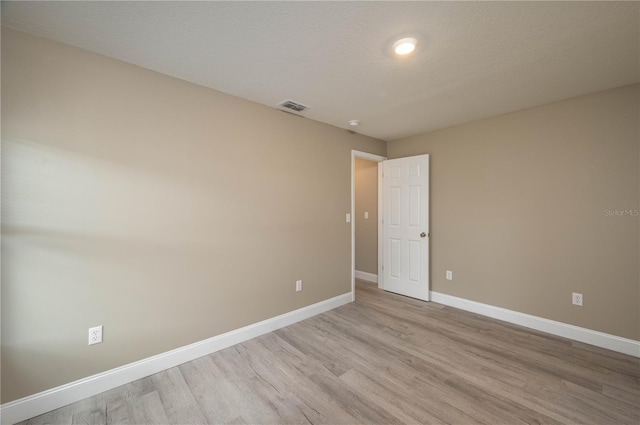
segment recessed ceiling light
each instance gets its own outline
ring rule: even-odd
[[[357,120],[351,120],[347,122],[350,127],[357,127],[359,125],[359,121]]]
[[[401,55],[406,55],[412,53],[415,49],[418,41],[414,38],[404,38],[397,41],[393,44],[393,48],[396,54]]]

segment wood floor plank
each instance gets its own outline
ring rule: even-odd
[[[171,423],[167,416],[158,392],[154,391],[134,399],[130,402],[133,420],[131,424],[145,425],[160,424],[167,424]]]
[[[106,423],[111,424],[136,425],[139,424],[169,424],[170,422],[162,405],[162,402],[157,391],[147,392],[139,396],[129,398],[108,411]]]
[[[201,358],[194,361],[196,368],[192,368],[186,365],[180,367],[192,391],[210,423],[224,423],[234,419],[241,414],[242,418],[252,423],[278,423],[279,417],[276,410],[257,395],[249,382],[244,381],[239,378],[239,374],[235,373],[224,366],[222,359],[223,353],[219,352],[214,355]]]
[[[558,337],[433,303],[428,303],[380,291],[375,285],[357,281],[355,302],[276,331],[26,421],[24,425],[53,424],[367,424],[598,424],[640,424],[640,359]]]
[[[72,425],[85,425],[102,424],[106,423],[106,412],[104,408],[100,409],[90,409],[74,414],[72,418]]]
[[[352,391],[364,394],[372,402],[382,407],[394,416],[401,423],[419,423],[440,424],[444,422],[421,406],[422,403],[416,399],[422,399],[423,396],[418,397],[405,389],[394,385],[391,381],[380,379],[381,375],[368,376],[354,369],[352,369],[341,376],[340,380],[344,382]]]
[[[242,398],[242,393],[223,376],[215,376],[215,370],[212,366],[212,359],[208,356],[204,357],[182,365],[179,367],[192,393],[205,414],[208,423],[226,423],[237,419],[245,408]]]
[[[640,391],[626,390],[621,389],[617,387],[609,385],[603,385],[602,394],[608,398],[626,403],[632,408],[638,409],[640,405]]]
[[[102,414],[94,414],[93,417],[100,417],[104,416],[105,406],[105,399],[104,393],[84,399],[80,401],[63,407],[31,419],[25,422],[29,425],[70,425],[74,423],[74,415],[77,423],[82,420],[91,416],[93,412],[102,412]]]
[[[307,424],[312,423],[304,410],[299,408],[299,405],[293,397],[288,393],[283,393],[271,383],[267,376],[256,369],[251,363],[250,359],[242,354],[243,348],[241,344],[226,351],[220,356],[227,369],[235,372],[241,380],[245,380],[259,398],[273,408],[277,414],[279,423],[298,424]]]
[[[160,398],[165,412],[168,418],[171,423],[192,424],[206,424],[207,420],[199,405],[196,401],[178,367],[175,367],[156,374],[152,376],[152,382]]]
[[[249,359],[251,366],[282,394],[294,402],[298,408],[312,424],[353,423],[357,422],[355,417],[351,415],[341,407],[339,403],[326,393],[311,379],[310,374],[328,375],[332,374],[321,365],[301,353],[294,347],[274,334],[269,334],[243,344],[247,349],[244,353]]]
[[[126,404],[131,400],[144,395],[155,391],[156,389],[151,376],[149,376],[110,390],[104,393],[106,408],[107,423],[111,423],[111,418],[113,411]]]

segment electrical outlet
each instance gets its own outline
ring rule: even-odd
[[[452,271],[447,270],[446,273],[446,280],[451,280],[453,279],[452,272]]]
[[[572,304],[575,305],[582,306],[583,304],[583,294],[579,293],[572,293]]]
[[[364,219],[368,219],[369,218],[369,214],[368,212],[364,212]]]
[[[302,280],[297,280],[296,283],[296,292],[301,291],[302,291]]]
[[[102,326],[99,326],[95,327],[89,328],[88,339],[88,344],[91,345],[97,344],[102,342],[102,334],[103,328]]]

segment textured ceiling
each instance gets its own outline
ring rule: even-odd
[[[273,107],[283,100],[291,99],[312,107],[300,115],[344,128],[351,119],[361,120],[357,131],[386,141],[639,81],[640,2],[197,2],[167,1],[163,2],[2,2],[2,24],[118,59]],[[420,43],[414,55],[406,58],[393,57],[390,49],[395,40],[408,36],[416,37]]]

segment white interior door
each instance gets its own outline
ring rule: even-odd
[[[382,250],[379,265],[379,277],[383,277],[379,284],[382,289],[392,292],[427,301],[429,298],[429,155],[415,156],[383,161],[378,165],[381,176],[382,198],[382,210],[379,218],[382,220],[382,231],[381,240]]]

